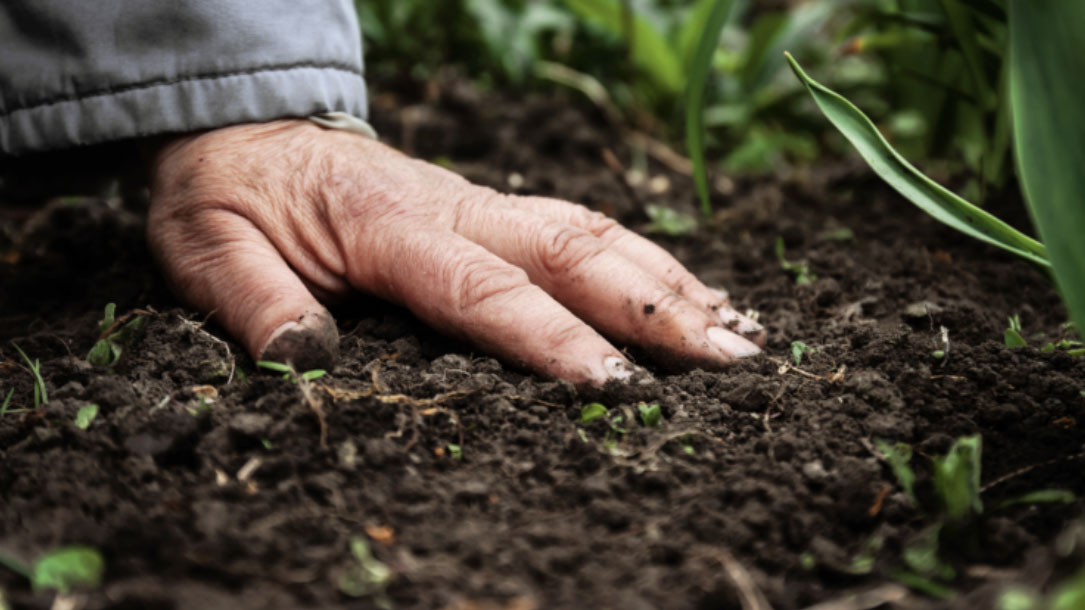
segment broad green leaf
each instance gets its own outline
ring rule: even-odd
[[[678,56],[661,34],[649,21],[639,14],[633,14],[631,38],[633,61],[653,82],[667,93],[673,95],[680,93],[682,88],[682,64]],[[565,0],[566,4],[582,18],[598,25],[614,35],[621,36],[625,34],[622,4],[617,0]]]
[[[658,404],[653,404],[649,405],[645,403],[639,403],[638,408],[643,424],[647,427],[656,427],[660,424],[662,417],[661,406]]]
[[[580,415],[580,422],[586,424],[604,418],[608,413],[608,409],[600,403],[591,403],[582,407]]]
[[[31,582],[34,590],[55,589],[63,593],[68,593],[75,587],[97,588],[101,583],[105,565],[104,559],[98,551],[89,547],[74,546],[57,549],[44,555],[35,562],[32,571]]]
[[[702,30],[691,67],[685,95],[686,113],[686,136],[687,150],[694,167],[694,179],[704,218],[710,218],[712,213],[704,148],[704,93],[711,66],[711,60],[719,42],[719,37],[731,11],[733,0],[716,0]]]
[[[959,438],[944,457],[934,459],[933,484],[944,513],[950,520],[957,521],[982,513],[983,505],[980,496],[981,456],[982,444],[980,435]]]
[[[75,426],[85,431],[97,416],[99,411],[99,405],[91,403],[80,408],[75,418],[74,422]]]
[[[1009,81],[1019,173],[1033,220],[1047,248],[1056,281],[1072,318],[1081,329],[1085,323],[1085,167],[1085,104],[1078,81],[1085,72],[1085,2],[1078,0],[1009,0],[1010,46],[1010,70]]]
[[[1043,245],[990,214],[966,201],[924,175],[894,150],[868,117],[846,99],[810,78],[791,55],[787,54],[791,67],[810,92],[819,108],[836,128],[854,145],[861,156],[878,175],[908,200],[939,221],[965,234],[1013,253],[1044,268],[1051,268]]]

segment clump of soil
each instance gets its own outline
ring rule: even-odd
[[[959,575],[949,602],[906,592],[891,579],[904,545],[933,519],[911,505],[873,449],[873,438],[913,444],[922,497],[930,494],[925,456],[941,455],[960,435],[983,435],[983,481],[987,506],[1036,488],[1064,488],[1081,496],[1085,359],[1037,348],[1061,335],[1066,314],[1047,280],[1035,269],[945,229],[902,201],[853,161],[836,161],[770,178],[736,181],[730,196],[717,196],[718,218],[691,235],[659,240],[709,284],[727,287],[739,308],[755,310],[770,331],[767,353],[723,372],[657,373],[654,383],[586,392],[525,374],[427,329],[404,311],[363,297],[335,311],[342,335],[340,363],[325,377],[300,385],[257,370],[236,343],[177,304],[148,260],[138,205],[95,199],[57,201],[32,213],[5,208],[0,319],[0,393],[15,388],[11,409],[31,409],[32,383],[10,342],[40,361],[50,401],[40,409],[0,417],[0,550],[27,559],[61,545],[83,543],[101,550],[108,564],[104,586],[81,599],[86,609],[357,608],[739,608],[760,594],[778,610],[794,609],[869,589],[903,607],[989,608],[999,587],[1014,580],[1039,587],[1062,574],[1052,542],[1081,512],[1082,502],[988,511],[972,549],[947,549]],[[627,160],[630,148],[593,111],[559,99],[486,99],[453,87],[428,100],[378,98],[378,128],[385,137],[486,185],[577,200],[639,226],[647,202],[693,210],[689,178],[653,162],[654,186],[626,188],[602,159],[604,148]],[[137,308],[153,309],[141,334],[110,369],[85,362],[107,302],[118,302],[118,315]],[[349,542],[361,536],[395,576],[382,595],[348,598],[339,582],[356,565]],[[0,588],[14,608],[49,608],[54,598],[0,569]],[[803,285],[781,267],[772,248],[782,235],[789,259],[805,259],[816,279]],[[868,575],[849,574],[849,565],[875,535],[885,542]],[[1020,314],[1031,347],[1007,349],[1001,335],[1011,314]],[[582,405],[603,402],[621,421],[578,422]],[[662,405],[662,424],[650,429],[636,419],[639,402]],[[101,412],[85,431],[72,424],[77,410],[92,402]],[[793,340],[811,347],[797,368],[790,356]],[[314,402],[326,415],[327,441],[323,447]]]

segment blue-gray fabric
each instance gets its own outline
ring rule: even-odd
[[[352,0],[6,0],[0,3],[0,151],[13,155],[81,146],[117,140],[283,118],[338,112],[366,119],[366,98],[360,34]]]

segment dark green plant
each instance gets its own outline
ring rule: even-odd
[[[605,406],[600,403],[590,403],[582,407],[579,420],[583,424],[587,424],[606,417],[610,411]]]
[[[1030,238],[927,178],[895,151],[867,117],[843,97],[811,79],[789,55],[792,67],[826,117],[855,147],[876,173],[912,202],[937,219],[969,235],[1002,248],[1051,271],[1073,320],[1081,324],[1085,317],[1085,216],[1081,201],[1085,188],[1085,127],[1085,106],[1081,103],[1071,76],[1085,72],[1085,40],[1080,29],[1085,20],[1085,3],[1054,0],[1006,0],[1002,3],[967,3],[947,0],[953,36],[972,72],[972,82],[981,93],[980,104],[993,103],[998,109],[993,148],[997,149],[1013,134],[1013,151],[1024,197],[1043,242]],[[977,39],[988,52],[1006,85],[989,95],[977,49],[967,50]],[[988,24],[990,36],[971,36],[972,28]],[[997,35],[1001,28],[1007,35]]]
[[[1021,334],[1021,324],[1019,314],[1015,314],[1008,318],[1008,326],[1004,333],[1004,343],[1006,347],[1011,348],[1023,347],[1027,346],[1027,342]]]
[[[146,324],[147,319],[141,316],[126,315],[131,319],[120,325],[115,316],[116,307],[115,303],[108,303],[105,307],[103,318],[98,324],[100,337],[87,355],[86,359],[91,365],[109,367],[117,363],[127,348]]]
[[[647,404],[642,402],[638,404],[638,410],[642,423],[647,427],[654,428],[660,425],[662,418],[662,410],[660,404]]]
[[[105,562],[100,552],[93,548],[84,546],[67,546],[50,551],[39,557],[30,566],[11,555],[0,552],[0,565],[29,580],[34,591],[55,590],[67,595],[77,588],[95,588],[100,587],[105,568]]]

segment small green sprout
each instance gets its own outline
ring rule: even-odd
[[[271,441],[267,438],[263,438],[262,440],[261,438],[261,443],[264,448],[264,449],[269,451],[273,449],[273,445]]]
[[[31,566],[5,553],[0,552],[0,565],[29,580],[35,592],[51,589],[67,594],[77,587],[92,588],[100,587],[105,567],[105,562],[100,552],[93,548],[84,546],[67,546],[50,551],[39,557]]]
[[[1027,341],[1022,337],[1021,332],[1022,329],[1019,315],[1016,314],[1008,318],[1009,326],[1004,332],[1004,343],[1007,348],[1015,348],[1027,346]]]
[[[582,407],[580,414],[580,423],[587,424],[603,418],[607,416],[609,412],[606,406],[605,406],[600,403],[590,403]]]
[[[0,418],[7,414],[12,396],[13,396],[15,388],[13,386],[8,392],[2,404],[0,404]]]
[[[940,349],[932,351],[931,355],[933,359],[938,360],[942,360],[945,356],[945,351]]]
[[[141,316],[133,316],[134,311],[123,316],[118,320],[115,315],[116,307],[115,303],[108,303],[105,307],[103,318],[98,324],[98,329],[101,336],[87,355],[86,359],[91,365],[109,367],[115,365],[120,359],[126,346],[132,342],[138,332],[146,325],[147,319]],[[133,318],[121,325],[126,317]]]
[[[1050,342],[1041,347],[1042,353],[1051,353],[1057,350],[1064,350],[1068,355],[1075,356],[1085,355],[1085,343],[1080,341],[1063,338],[1057,342]]]
[[[258,361],[256,366],[277,372],[283,373],[282,378],[296,384],[299,378],[306,381],[311,381],[327,375],[327,371],[322,369],[315,369],[303,372],[299,376],[290,365],[282,363],[270,361]]]
[[[785,256],[785,243],[782,237],[777,237],[775,244],[775,253],[782,269],[794,275],[795,283],[799,285],[809,284],[818,278],[815,274],[811,272],[807,263],[805,260],[795,261],[789,261]]]
[[[457,444],[448,444],[447,447],[448,452],[451,458],[458,461],[462,460],[463,456],[462,447]]]
[[[854,239],[855,237],[853,230],[846,227],[839,227],[841,228],[829,229],[824,231],[818,235],[818,239],[825,241],[849,241]]]
[[[646,228],[647,232],[666,235],[674,237],[686,235],[696,230],[699,223],[694,216],[663,206],[650,204],[645,206],[645,211],[651,221]]]
[[[388,566],[374,557],[370,550],[369,544],[366,539],[360,536],[351,537],[350,548],[355,562],[340,578],[338,583],[339,589],[343,594],[354,598],[373,596],[383,597],[384,592],[395,576]]]
[[[799,341],[795,341],[791,343],[791,353],[795,366],[800,366],[804,355],[807,354],[813,354],[817,352],[817,349],[809,346],[803,342]]]
[[[913,504],[917,504],[917,500],[914,492],[915,474],[909,463],[912,456],[912,449],[910,445],[899,442],[891,445],[885,441],[876,438],[875,445],[884,456],[899,484]]]
[[[46,390],[46,386],[41,374],[41,367],[40,360],[36,359],[32,362],[23,350],[16,344],[12,342],[13,347],[16,349],[29,368],[34,381],[33,392],[34,408],[37,409],[49,402]]]
[[[647,427],[653,428],[659,426],[662,418],[662,412],[659,404],[655,404],[649,405],[643,402],[638,404],[638,410],[643,424]]]
[[[91,424],[97,416],[99,412],[99,405],[91,403],[84,406],[79,409],[74,420],[74,425],[80,429],[84,430],[88,429]]]

